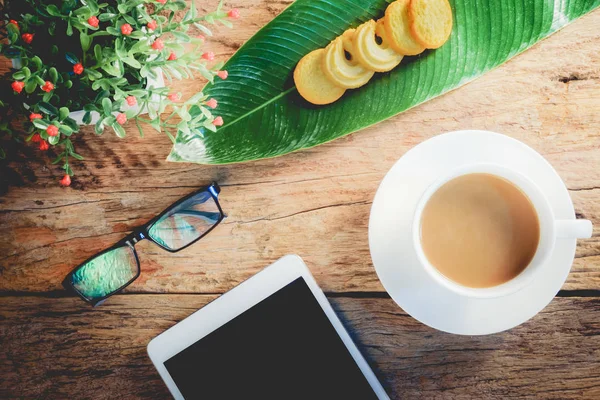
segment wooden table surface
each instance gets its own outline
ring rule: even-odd
[[[302,256],[392,398],[600,398],[600,160],[600,10],[595,11],[471,84],[363,131],[316,148],[275,159],[230,166],[206,166],[166,163],[171,141],[149,129],[145,138],[139,138],[131,125],[126,139],[119,139],[108,132],[99,137],[86,127],[75,143],[85,160],[74,165],[77,174],[71,188],[58,187],[59,169],[49,164],[53,154],[45,156],[30,147],[13,151],[0,170],[0,398],[169,398],[168,393],[145,352],[149,340],[288,252]],[[378,280],[370,258],[367,237],[368,216],[376,187],[394,162],[413,146],[442,132],[462,129],[485,129],[500,132],[523,141],[545,156],[566,182],[578,215],[595,223],[594,238],[580,241],[572,269],[564,288],[545,310],[523,325],[503,333],[481,337],[464,337],[437,332],[412,319],[389,298]],[[60,281],[73,266],[113,243],[187,193],[215,179],[223,186],[221,200],[230,217],[204,240],[180,253],[170,254],[145,241],[136,246],[142,263],[142,276],[122,294],[93,309],[62,289]],[[220,59],[226,59],[248,38],[292,1],[238,0],[243,18],[233,30],[219,29],[220,37],[208,44]],[[179,82],[174,86],[188,94],[202,89],[203,81]]]

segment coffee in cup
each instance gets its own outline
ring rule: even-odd
[[[540,224],[536,210],[528,196],[518,187],[505,178],[489,173],[469,173],[449,180],[437,189],[427,201],[421,214],[421,224],[420,235],[422,249],[428,261],[445,277],[461,285],[472,288],[487,288],[503,284],[515,278],[530,264],[536,252],[540,239]]]
[[[450,171],[431,185],[423,194],[415,210],[412,237],[417,258],[426,271],[435,281],[462,296],[485,298],[500,297],[520,290],[531,283],[544,267],[554,251],[556,241],[565,238],[589,237],[592,230],[590,220],[560,219],[555,216],[548,199],[535,183],[517,171],[495,164],[480,163],[465,165]]]

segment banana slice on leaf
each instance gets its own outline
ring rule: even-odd
[[[373,75],[375,71],[367,69],[360,64],[356,59],[352,41],[355,33],[355,29],[349,29],[342,35],[334,40],[327,46],[323,59],[323,71],[330,81],[338,86],[346,89],[357,88],[367,83]]]
[[[359,63],[366,68],[378,72],[385,72],[390,70],[397,66],[401,61],[403,56],[390,47],[385,30],[383,19],[377,22],[371,20],[364,23],[357,28],[353,38],[354,54]]]

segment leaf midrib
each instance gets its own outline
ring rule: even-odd
[[[271,103],[279,99],[296,90],[296,86],[292,86],[292,87],[282,92],[278,95],[263,103],[259,106],[255,108],[250,110],[244,114],[240,116],[234,120],[222,126],[220,129],[224,129],[231,125],[232,125],[252,114],[257,111],[265,107]]]

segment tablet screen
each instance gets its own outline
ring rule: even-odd
[[[294,281],[166,361],[164,365],[185,399],[377,399],[376,395],[302,277]]]

